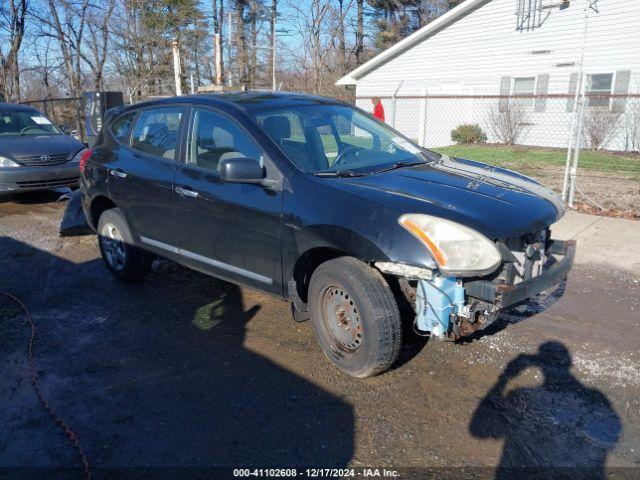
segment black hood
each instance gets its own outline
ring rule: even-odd
[[[395,208],[401,213],[424,213],[455,221],[473,228],[490,238],[509,238],[542,230],[560,218],[564,213],[562,202],[554,192],[535,181],[514,172],[466,160],[444,157],[439,161],[423,165],[396,169],[388,172],[345,180],[342,185],[355,186],[377,192],[376,200],[387,207]]]
[[[22,157],[29,157],[41,155],[59,155],[64,154],[69,156],[69,158],[82,149],[84,145],[76,139],[66,135],[23,135],[21,136],[0,136],[0,155],[15,159]]]

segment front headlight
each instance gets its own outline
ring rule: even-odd
[[[88,149],[84,148],[83,148],[75,154],[69,162],[70,163],[78,164],[80,161],[80,159],[85,151]]]
[[[501,256],[495,244],[478,232],[460,224],[447,220],[423,214],[405,214],[398,219],[399,223],[425,246],[432,255],[443,273],[458,274],[475,274],[488,273],[496,269],[502,261]]]
[[[0,156],[0,167],[19,167],[20,165],[14,161],[6,157]]]

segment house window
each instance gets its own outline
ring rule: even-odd
[[[612,72],[607,74],[594,74],[588,75],[587,88],[588,101],[587,105],[593,107],[609,107],[610,103],[610,99],[609,95],[611,94],[613,82],[613,76]],[[594,95],[603,95],[601,96],[592,96]]]
[[[518,78],[514,78],[512,89],[512,95],[533,95],[535,91],[535,77],[520,77]],[[534,101],[534,97],[530,98],[517,98],[513,99],[513,103],[522,106],[524,109],[529,110],[533,109]]]

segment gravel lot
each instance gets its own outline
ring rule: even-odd
[[[0,289],[18,295],[30,308],[37,331],[35,350],[42,390],[52,406],[75,431],[98,478],[110,478],[102,469],[129,467],[296,466],[472,467],[468,470],[448,470],[453,477],[493,476],[495,466],[544,466],[589,468],[571,473],[571,478],[602,478],[602,468],[635,467],[618,471],[631,477],[640,473],[640,279],[624,273],[578,265],[565,286],[551,296],[518,308],[483,337],[459,344],[428,341],[408,335],[399,364],[389,373],[367,380],[355,380],[340,373],[325,360],[308,325],[294,323],[285,302],[168,264],[139,284],[125,285],[112,278],[102,265],[95,237],[58,238],[57,229],[65,206],[54,195],[30,195],[0,203]],[[26,351],[30,330],[16,305],[0,296],[0,425],[0,467],[79,467],[79,460],[62,432],[41,407],[31,386]],[[558,471],[547,472],[537,478],[559,478]],[[406,473],[424,479],[425,471],[412,470]]]

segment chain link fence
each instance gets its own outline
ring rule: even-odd
[[[355,104],[370,113],[373,108],[373,99],[381,99],[387,123],[422,146],[438,150],[456,152],[464,146],[451,147],[462,142],[454,133],[459,128],[473,128],[475,135],[467,141],[480,149],[498,151],[509,147],[510,152],[522,150],[523,161],[505,165],[531,174],[538,166],[534,163],[545,154],[545,164],[549,171],[553,170],[553,178],[543,180],[556,188],[573,207],[573,194],[583,201],[599,209],[624,208],[640,216],[640,93],[615,94],[610,93],[491,95],[442,93],[423,84],[400,81],[395,85],[388,85],[378,89],[384,95],[374,95],[371,89],[359,89]],[[625,202],[603,201],[604,196],[596,184],[604,179],[617,181],[616,187],[629,193],[629,197]],[[491,154],[481,150],[480,161],[488,161]],[[467,153],[473,154],[473,148],[466,148]],[[577,152],[578,164],[573,163]],[[527,165],[527,156],[532,159]]]
[[[452,138],[452,131],[462,125],[478,125],[486,135],[486,143],[559,148],[567,148],[575,118],[574,108],[575,96],[562,94],[550,95],[430,95],[426,92],[420,95],[360,96],[356,97],[356,106],[371,112],[373,98],[380,98],[384,107],[387,123],[421,145],[430,148],[444,147],[456,143]],[[587,149],[634,153],[640,152],[640,94],[621,95],[586,95],[587,104],[582,114],[581,149]]]

